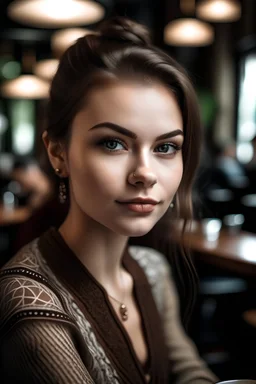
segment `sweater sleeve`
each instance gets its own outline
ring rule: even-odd
[[[175,384],[206,384],[215,383],[218,381],[214,374],[208,369],[204,361],[200,358],[195,346],[191,339],[186,334],[181,322],[179,315],[178,293],[170,275],[169,268],[165,269],[164,290],[164,311],[163,309],[165,335],[167,344],[170,364]]]
[[[1,362],[2,368],[1,379],[1,383],[6,384],[14,384],[18,383],[35,384],[93,384],[93,381],[82,361],[78,353],[70,331],[66,325],[52,321],[24,321],[16,324],[12,331],[6,334],[1,346]]]

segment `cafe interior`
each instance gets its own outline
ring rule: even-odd
[[[241,378],[256,379],[255,349],[256,341],[256,176],[256,0],[103,0],[97,1],[73,0],[0,0],[0,267],[28,241],[38,236],[50,226],[59,224],[65,215],[63,206],[54,199],[54,182],[47,172],[47,164],[41,138],[46,122],[46,111],[49,86],[63,52],[79,37],[95,31],[101,21],[113,15],[126,16],[150,27],[154,43],[178,60],[187,70],[195,86],[200,106],[204,137],[201,160],[194,188],[194,219],[182,234],[180,222],[164,232],[165,240],[175,247],[181,243],[190,251],[198,276],[198,294],[187,329],[197,346],[200,354],[220,379]],[[166,256],[171,263],[171,251]]]

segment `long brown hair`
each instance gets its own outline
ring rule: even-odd
[[[159,81],[175,95],[183,118],[184,142],[182,151],[183,159],[183,176],[178,190],[175,197],[175,204],[173,216],[187,220],[192,219],[192,184],[199,161],[201,141],[201,127],[197,100],[194,89],[185,70],[172,58],[161,50],[151,44],[150,35],[146,28],[128,19],[117,17],[103,23],[98,33],[92,33],[81,38],[65,52],[61,60],[56,74],[53,79],[50,92],[48,115],[48,134],[51,140],[62,140],[68,143],[72,121],[79,110],[85,103],[90,91],[112,78],[119,79],[130,77],[135,78],[139,81]],[[195,280],[194,269],[189,256],[182,250],[182,261],[173,264],[182,283],[184,279],[180,275],[180,268],[179,263],[183,263],[187,272],[186,280],[193,285]],[[193,298],[193,289],[188,289],[191,300],[188,300],[188,307]],[[187,300],[188,295],[184,293]]]

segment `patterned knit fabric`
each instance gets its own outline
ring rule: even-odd
[[[105,384],[132,384],[147,383],[146,376],[142,377],[141,372],[133,372],[133,365],[127,372],[112,359],[113,354],[98,335],[99,323],[85,313],[69,288],[53,271],[40,251],[37,238],[25,247],[4,266],[0,272],[0,347],[1,369],[1,383],[78,384],[84,383]],[[199,358],[193,344],[184,333],[179,318],[179,311],[177,299],[177,293],[171,278],[169,266],[162,255],[152,249],[133,246],[129,248],[129,253],[138,268],[142,270],[146,277],[151,290],[164,333],[164,338],[167,349],[172,383],[179,384],[204,384],[215,383],[217,380]],[[122,348],[129,358],[130,343],[127,348]],[[157,383],[157,379],[152,379],[152,383]],[[104,324],[100,324],[100,328],[104,328]],[[147,318],[141,319],[147,323]],[[169,382],[164,380],[161,384]]]

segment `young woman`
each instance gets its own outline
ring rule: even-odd
[[[2,269],[0,286],[1,294],[1,378],[4,383],[89,383],[106,384],[123,383],[127,384],[152,383],[200,384],[215,383],[215,378],[200,359],[193,344],[186,335],[181,325],[176,291],[171,276],[170,268],[163,255],[150,248],[127,245],[129,237],[143,236],[150,231],[170,208],[183,218],[191,216],[191,186],[199,157],[200,129],[198,109],[193,89],[185,73],[176,62],[151,44],[145,28],[125,19],[117,18],[103,24],[100,33],[80,38],[64,55],[52,83],[50,94],[48,128],[42,137],[53,169],[60,180],[60,199],[64,202],[68,200],[69,210],[66,218],[60,227],[51,229],[19,251]]]

